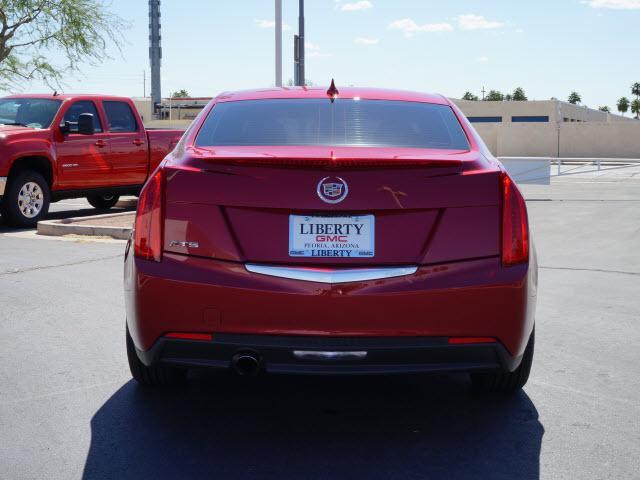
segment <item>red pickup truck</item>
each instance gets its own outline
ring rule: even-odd
[[[148,176],[179,140],[184,131],[176,130],[146,130],[133,102],[128,98],[99,95],[17,95],[0,98],[0,211],[10,224],[25,227],[33,226],[47,214],[50,203],[66,198],[85,197],[97,209],[109,209],[115,205],[120,195],[137,195]]]

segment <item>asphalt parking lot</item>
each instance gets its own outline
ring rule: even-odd
[[[96,242],[39,238],[29,231],[15,232],[0,222],[0,479],[250,478],[381,478],[640,479],[640,175],[559,178],[549,186],[525,186],[540,266],[535,358],[531,378],[524,391],[511,399],[473,396],[465,375],[347,379],[329,379],[282,377],[243,379],[198,372],[183,389],[149,390],[138,387],[129,377],[124,347],[124,310],[122,290],[122,241]],[[81,201],[55,205],[53,215],[73,215],[86,209]]]

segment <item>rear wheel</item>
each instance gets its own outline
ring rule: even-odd
[[[158,364],[150,366],[144,365],[140,360],[137,355],[135,347],[127,326],[126,331],[126,340],[127,356],[130,369],[133,378],[139,383],[146,386],[169,385],[178,383],[182,381],[186,378],[186,370]]]
[[[119,199],[119,196],[115,195],[103,195],[101,196],[97,195],[87,197],[87,200],[94,208],[102,210],[107,210],[115,206]]]
[[[3,198],[2,212],[10,224],[20,227],[35,227],[39,221],[45,218],[48,212],[50,201],[50,192],[48,184],[42,175],[36,171],[28,170],[16,175],[10,182]]]
[[[532,365],[535,340],[535,327],[532,332],[519,367],[512,372],[483,373],[471,374],[472,384],[475,390],[482,392],[507,394],[516,392],[524,386],[528,379]]]

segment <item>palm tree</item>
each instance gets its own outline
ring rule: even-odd
[[[599,105],[598,110],[603,112],[610,113],[610,111],[609,107],[605,105],[606,106],[600,106]]]
[[[617,110],[623,115],[628,111],[630,103],[628,99],[626,97],[622,97],[618,100],[617,105]]]
[[[478,96],[475,95],[468,91],[462,96],[463,101],[464,100],[473,101],[478,101]]]
[[[637,119],[640,119],[640,99],[636,99],[632,101],[630,106],[631,110],[632,113],[635,114]]]
[[[640,82],[636,82],[631,86],[631,90],[632,94],[636,96],[636,99],[640,99]]]
[[[574,91],[573,93],[572,91],[568,98],[568,102],[572,104],[577,104],[582,102],[581,96],[576,92]]]

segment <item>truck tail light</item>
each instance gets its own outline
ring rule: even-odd
[[[163,204],[164,174],[162,169],[158,169],[147,182],[140,193],[135,221],[134,242],[134,252],[135,256],[148,260],[161,261],[162,257],[163,241]]]
[[[529,242],[527,213],[525,201],[522,195],[511,178],[504,172],[501,177],[502,195],[502,261],[503,265],[508,266],[519,264],[528,261],[529,253]]]

